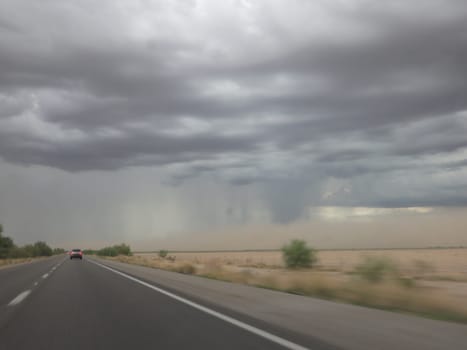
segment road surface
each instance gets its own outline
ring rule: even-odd
[[[156,349],[160,348],[181,349],[289,349],[297,350],[358,349],[394,349],[403,350],[464,349],[467,342],[467,326],[331,302],[261,289],[92,258],[71,261],[65,256],[59,256],[37,262],[0,269],[0,350],[20,349]]]
[[[299,337],[303,344],[298,344],[287,338],[293,336],[286,331],[252,322],[248,319],[222,313],[195,303],[189,306],[184,299],[178,300],[151,288],[150,284],[121,275],[89,260],[71,260],[61,256],[39,262],[0,270],[0,349],[65,349],[69,350],[82,349],[208,349],[336,349],[312,338]]]

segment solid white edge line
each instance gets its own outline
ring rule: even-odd
[[[9,306],[13,306],[18,304],[22,302],[31,292],[31,290],[28,290],[24,291],[18,295],[12,300],[10,302],[8,305]]]
[[[94,261],[88,260],[90,262],[115,273],[121,276],[147,287],[176,300],[208,314],[245,330],[249,332],[257,335],[291,350],[310,350],[310,349],[297,344],[275,335],[250,325],[226,315],[209,308],[196,303],[172,293],[157,287],[124,273],[107,266]]]

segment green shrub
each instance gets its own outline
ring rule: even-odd
[[[400,278],[398,268],[396,263],[389,259],[384,257],[366,257],[364,261],[358,265],[356,267],[354,271],[355,274],[368,281],[373,283],[377,283],[389,278]]]
[[[101,249],[97,252],[98,255],[103,256],[108,256],[112,257],[117,256],[117,252],[115,248],[113,247],[105,247]]]
[[[42,256],[51,256],[53,255],[53,251],[51,247],[47,245],[48,244],[42,241],[37,241],[33,246],[33,253],[35,257]]]
[[[123,243],[119,245],[115,245],[112,247],[116,249],[117,255],[124,255],[128,256],[132,254],[131,251],[130,246]]]
[[[54,248],[53,251],[53,255],[57,255],[64,254],[66,252],[65,249],[61,248]]]
[[[166,250],[160,250],[158,254],[160,256],[158,257],[164,258],[168,255],[168,251]]]
[[[307,246],[306,242],[302,240],[292,240],[290,243],[282,247],[282,251],[283,257],[285,264],[288,268],[311,267],[317,261],[316,252],[315,250]]]
[[[97,255],[114,257],[118,255],[125,255],[127,256],[132,255],[131,251],[130,246],[123,243],[122,244],[113,246],[105,247],[97,251]]]
[[[35,245],[28,244],[22,247],[16,246],[11,238],[2,235],[3,231],[3,227],[0,223],[0,259],[11,258],[23,258],[30,257],[51,256],[53,253],[52,247],[48,246],[46,242],[40,241],[33,244]]]
[[[18,247],[14,246],[9,250],[9,257],[14,258],[35,257],[48,256],[52,256],[53,252],[52,248],[42,241],[39,241],[33,244],[28,244],[22,247]]]
[[[28,252],[23,248],[25,247],[17,247],[15,246],[10,250],[8,254],[8,258],[13,258],[11,259],[20,258],[27,258],[32,256],[28,254]]]
[[[15,246],[12,239],[9,237],[2,236],[0,233],[0,259],[6,258],[8,257],[10,252]]]

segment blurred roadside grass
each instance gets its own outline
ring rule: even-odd
[[[365,258],[351,273],[347,278],[335,278],[331,272],[308,269],[293,270],[279,269],[266,269],[262,271],[245,268],[236,270],[222,264],[220,260],[214,259],[203,264],[193,264],[157,257],[123,256],[112,257],[107,259],[186,274],[190,274],[217,280],[243,284],[301,295],[310,296],[336,301],[351,303],[363,306],[414,314],[436,319],[467,323],[467,306],[459,304],[438,291],[419,286],[414,278],[402,275],[396,263],[386,258],[370,257]]]
[[[31,261],[42,259],[39,257],[35,258],[31,258],[31,257],[29,258],[16,258],[0,259],[0,267],[2,267],[17,264],[28,262],[33,262]]]

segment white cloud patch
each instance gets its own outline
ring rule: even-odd
[[[432,212],[434,208],[426,207],[393,208],[358,207],[320,207],[316,209],[312,207],[312,211],[317,211],[317,215],[322,219],[328,221],[343,221],[354,220],[358,221],[365,220],[363,221],[371,220],[379,216],[388,216],[411,213],[423,214],[427,214]]]

